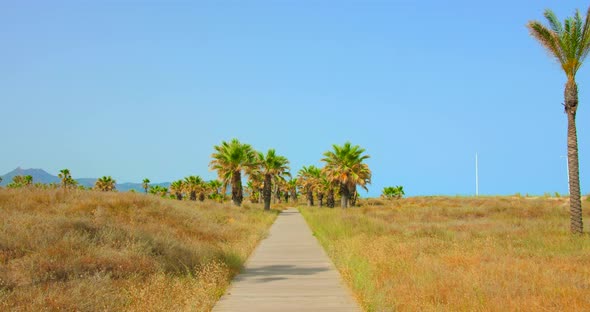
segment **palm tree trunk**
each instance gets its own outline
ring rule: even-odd
[[[282,201],[281,195],[281,191],[279,187],[277,186],[275,195],[277,200],[278,200],[278,203],[281,203]]]
[[[272,193],[271,185],[272,181],[272,176],[269,174],[265,174],[265,178],[263,190],[264,204],[264,210],[270,210],[271,197]]]
[[[323,207],[323,202],[324,194],[322,193],[318,193],[317,196],[319,203],[319,207]]]
[[[196,191],[190,191],[190,194],[189,199],[192,201],[196,201]]]
[[[309,187],[307,190],[307,205],[309,206],[313,206],[314,204],[313,197],[313,193],[311,189]]]
[[[348,208],[349,199],[350,195],[350,192],[348,188],[345,184],[341,184],[340,188],[341,200],[341,207],[344,208]]]
[[[577,138],[577,134],[575,118],[578,105],[578,92],[576,83],[574,79],[568,79],[565,90],[565,110],[567,115],[568,121],[567,139],[569,176],[570,202],[570,214],[571,232],[575,234],[583,234],[583,229],[582,211],[580,190],[579,171],[578,149]]]
[[[297,195],[296,188],[293,188],[291,191],[291,196],[292,200],[296,205],[297,203]]]
[[[233,203],[237,206],[241,206],[242,201],[243,199],[243,195],[241,177],[241,171],[235,171],[232,176],[232,197]]]
[[[355,185],[353,190],[349,192],[351,193],[350,203],[350,207],[352,207],[356,206],[356,204],[358,197],[358,193],[356,189],[356,185]]]
[[[327,206],[330,208],[334,208],[335,204],[334,194],[334,190],[331,186],[329,190],[328,189],[327,200]]]

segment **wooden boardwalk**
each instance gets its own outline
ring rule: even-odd
[[[242,273],[237,276],[228,290],[214,308],[213,312],[241,311],[362,311],[342,281],[339,274],[313,235],[300,213],[295,209],[290,209],[281,213],[271,228],[269,237],[264,239],[247,262]]]

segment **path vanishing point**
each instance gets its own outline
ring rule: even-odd
[[[256,311],[362,311],[344,284],[339,274],[312,233],[298,210],[292,208],[282,212],[272,226],[268,237],[261,242],[246,263],[243,272],[236,276],[228,290],[213,309],[213,312]]]

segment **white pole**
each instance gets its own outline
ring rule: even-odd
[[[568,157],[566,156],[559,156],[565,159],[566,161],[566,169],[567,179],[568,191],[568,195],[570,194],[569,177],[569,166]]]
[[[479,186],[478,169],[478,155],[476,151],[475,158],[475,175],[476,193],[476,198],[479,194]]]

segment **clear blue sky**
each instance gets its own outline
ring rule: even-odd
[[[17,167],[42,168],[54,174],[67,167],[76,178],[112,175],[118,182],[139,181],[147,176],[153,181],[169,181],[197,173],[207,179],[216,177],[208,168],[213,145],[235,137],[263,151],[273,148],[290,159],[293,171],[310,164],[320,165],[321,153],[348,140],[367,149],[374,180],[368,195],[377,196],[384,185],[403,185],[409,195],[474,193],[474,154],[480,153],[480,192],[486,194],[566,192],[566,140],[566,118],[562,107],[565,78],[560,68],[528,34],[525,24],[532,19],[542,20],[544,8],[552,8],[562,20],[579,8],[585,13],[588,1],[277,1],[7,1],[0,2],[0,93],[2,141],[0,156],[0,175]],[[578,123],[582,192],[589,190],[590,130],[590,63],[579,71],[580,105]]]

